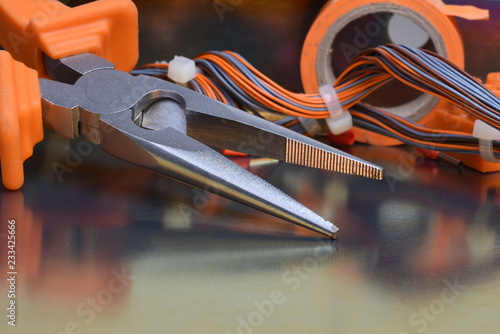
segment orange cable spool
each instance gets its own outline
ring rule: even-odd
[[[488,19],[488,12],[471,6],[464,6],[446,5],[440,0],[329,0],[322,9],[307,35],[303,48],[301,58],[301,74],[304,88],[307,93],[315,93],[321,85],[333,83],[336,78],[332,66],[332,56],[334,52],[348,51],[354,53],[366,49],[369,39],[375,40],[380,35],[385,33],[384,19],[396,14],[408,19],[419,26],[429,36],[436,53],[448,59],[460,67],[464,67],[464,54],[462,41],[453,19],[449,15],[458,16],[469,19]],[[448,104],[435,97],[423,94],[410,101],[391,107],[379,106],[392,113],[402,116],[426,126],[433,127],[434,116],[432,111],[448,109]],[[367,143],[378,145],[396,145],[402,143],[397,140],[373,133],[364,129],[355,128],[356,140]],[[373,20],[364,21],[364,28],[354,27],[355,32],[353,40],[343,48],[332,50],[335,40],[344,29],[357,20],[371,16]]]

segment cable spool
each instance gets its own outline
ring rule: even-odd
[[[464,57],[463,44],[453,18],[447,15],[451,14],[472,19],[487,18],[487,12],[470,6],[465,7],[446,5],[440,0],[330,0],[322,9],[306,37],[301,56],[301,74],[304,88],[307,93],[317,92],[320,86],[334,82],[336,78],[334,68],[339,62],[338,55],[346,58],[346,65],[359,51],[388,42],[397,42],[390,39],[390,20],[398,18],[416,25],[418,29],[427,34],[428,40],[422,40],[425,48],[429,49],[448,59],[460,67],[464,67]],[[438,108],[447,108],[436,97],[424,94],[411,95],[417,92],[404,91],[394,94],[393,86],[389,90],[383,91],[376,104],[368,100],[367,103],[412,120],[428,125],[432,116],[432,111]],[[355,129],[356,137],[358,141],[379,145],[394,145],[400,142],[360,129]],[[412,96],[411,100],[401,102],[396,105],[391,105],[391,99],[397,99],[405,96]]]

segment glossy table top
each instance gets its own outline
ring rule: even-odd
[[[238,162],[340,227],[339,240],[332,241],[258,211],[190,187],[120,161],[81,140],[71,142],[47,131],[45,141],[37,146],[33,157],[26,163],[26,182],[21,191],[0,190],[0,285],[0,333],[44,334],[75,333],[372,333],[497,333],[500,323],[500,173],[487,174],[417,157],[409,147],[376,147],[361,145],[345,148],[350,153],[385,167],[386,180],[378,181],[270,161],[239,158]],[[209,1],[162,2],[138,1],[142,24],[144,62],[183,52],[188,57],[209,49],[237,49],[267,72],[291,87],[299,85],[296,73],[275,64],[279,50],[295,55],[286,59],[292,67],[298,61],[301,39],[322,1],[276,1],[272,6],[258,0],[226,12],[222,22]],[[16,221],[16,328],[8,325],[10,277],[8,263],[9,221]],[[271,48],[268,60],[258,50],[271,44],[273,36],[282,33],[302,16],[304,21],[289,34],[289,49],[283,50],[283,44]],[[203,18],[214,35],[207,41],[203,32],[190,26],[171,31],[164,27],[179,27],[193,17]],[[277,28],[264,37],[264,24],[256,19],[267,9]],[[178,40],[178,35],[193,36],[192,44]],[[470,29],[486,29],[483,23],[470,25]],[[236,39],[233,33],[241,30],[247,32]],[[475,73],[492,70],[480,68]]]

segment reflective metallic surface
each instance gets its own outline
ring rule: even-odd
[[[25,186],[18,192],[0,191],[0,333],[46,334],[79,333],[375,333],[415,334],[497,333],[500,323],[500,174],[483,174],[418,157],[410,148],[383,148],[360,145],[348,149],[350,153],[385,167],[386,179],[379,181],[264,160],[234,159],[237,163],[281,189],[323,216],[339,225],[341,232],[337,241],[324,241],[308,230],[277,220],[269,215],[200,190],[195,189],[110,157],[94,145],[81,139],[69,141],[47,131],[45,141],[36,147],[35,156],[28,160]],[[160,29],[176,20],[187,21],[204,8],[207,22],[212,18],[212,26],[229,28],[236,18],[249,17],[261,8],[282,27],[291,19],[296,23],[308,1],[278,1],[251,9],[243,5],[225,13],[225,20],[221,24],[211,2],[193,1],[146,2],[139,11],[155,13],[151,26]],[[16,220],[16,293],[17,327],[8,326],[7,244],[9,220]],[[258,43],[247,50],[265,48],[271,41],[256,42],[252,32],[259,32],[265,24],[262,19],[247,28],[248,33],[238,39]],[[177,47],[173,35],[190,33],[177,30],[168,35],[157,34],[156,43],[173,50]],[[495,47],[465,39],[466,43],[477,46],[469,54]],[[214,48],[222,48],[224,41],[213,35]],[[200,48],[211,48],[207,39],[199,41]],[[480,32],[485,22],[469,28]],[[487,39],[483,34],[476,33],[478,40]],[[188,41],[178,41],[179,50]],[[486,67],[494,65],[476,59]],[[190,5],[193,12],[181,11]],[[194,28],[194,37],[202,33]],[[198,47],[198,40],[189,43]],[[266,53],[261,49],[252,52]]]
[[[381,162],[391,176],[382,182],[283,164],[261,165],[251,171],[280,187],[329,219],[339,222],[342,232],[337,242],[318,239],[313,232],[279,221],[263,213],[106,157],[96,148],[68,173],[56,174],[54,162],[67,166],[71,152],[82,151],[83,144],[66,142],[52,136],[40,150],[31,165],[28,185],[18,192],[2,192],[1,207],[2,222],[15,218],[17,225],[17,279],[18,327],[13,329],[1,323],[2,333],[64,333],[65,326],[77,326],[85,333],[187,332],[232,333],[261,332],[332,333],[338,331],[345,333],[421,333],[463,333],[479,328],[485,333],[494,333],[500,323],[495,315],[500,306],[499,185],[498,175],[485,175],[415,158],[411,151],[395,148],[355,147],[352,153]],[[7,294],[4,285],[0,300],[6,306]],[[1,252],[5,257],[8,251],[3,237]],[[59,153],[48,156],[43,152],[49,149]],[[2,235],[7,236],[6,225],[2,224]]]

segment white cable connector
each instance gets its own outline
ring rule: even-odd
[[[181,56],[175,56],[174,59],[169,62],[168,74],[167,75],[170,79],[179,84],[184,84],[192,80],[196,77],[197,69],[194,60]]]
[[[298,117],[298,119],[301,124],[307,132],[307,133],[313,137],[317,135],[321,130],[321,126],[317,120],[315,119],[303,117]]]
[[[493,149],[493,140],[500,140],[500,132],[499,130],[480,120],[475,120],[474,127],[472,135],[479,139],[479,144],[480,154],[484,161],[496,163],[500,163],[500,159],[496,159]]]
[[[343,109],[337,94],[331,84],[327,84],[319,87],[319,93],[324,101],[328,110],[330,114],[330,117],[325,119],[329,129],[335,135],[340,134],[349,130],[353,127],[352,116],[348,111],[343,110]]]

